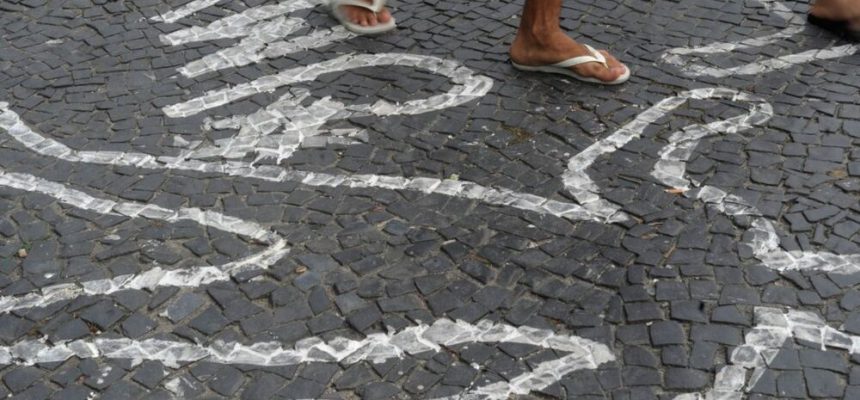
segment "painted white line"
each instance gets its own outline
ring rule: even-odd
[[[93,340],[79,340],[66,343],[49,344],[39,340],[19,342],[11,346],[0,347],[0,364],[30,365],[44,363],[61,362],[73,357],[81,359],[102,358],[131,360],[134,364],[146,360],[155,360],[174,368],[198,361],[225,364],[235,364],[259,366],[286,366],[314,362],[350,364],[365,361],[377,363],[427,352],[437,352],[446,347],[471,343],[509,343],[522,344],[569,353],[557,360],[541,363],[530,372],[514,378],[509,382],[478,387],[464,394],[467,398],[506,399],[513,394],[527,394],[531,391],[544,388],[556,382],[565,374],[582,369],[597,369],[600,365],[616,360],[608,346],[586,339],[528,327],[517,327],[485,321],[473,325],[462,321],[453,322],[442,318],[432,324],[409,327],[397,332],[371,334],[360,341],[339,337],[328,342],[316,337],[301,340],[291,349],[274,342],[245,345],[240,343],[217,341],[209,346],[180,341],[149,339],[142,340],[97,338]]]
[[[590,177],[587,172],[598,158],[616,151],[634,139],[640,137],[646,128],[669,114],[678,107],[692,99],[725,99],[737,102],[750,103],[749,113],[704,125],[694,125],[683,129],[701,135],[727,133],[736,133],[766,122],[772,115],[772,107],[763,99],[737,90],[722,88],[704,88],[687,91],[661,101],[640,114],[632,121],[605,138],[595,143],[570,159],[567,170],[562,177],[565,187],[584,208],[595,215],[600,215],[607,223],[629,218],[618,206],[606,200],[601,196],[599,187]],[[683,176],[683,171],[677,171],[667,165],[659,170],[660,174],[672,177]]]
[[[212,122],[210,126],[215,129],[235,129],[239,131],[236,136],[215,140],[213,144],[192,146],[178,157],[188,159],[241,159],[250,154],[257,154],[254,163],[267,158],[275,159],[277,164],[290,157],[301,147],[315,140],[320,140],[325,144],[342,144],[347,145],[368,141],[368,135],[366,131],[358,129],[322,129],[329,120],[353,116],[362,116],[363,113],[352,114],[345,111],[346,106],[327,97],[305,107],[299,104],[311,94],[305,89],[296,89],[283,96],[267,107],[247,116],[237,116]]]
[[[93,197],[83,192],[27,174],[6,172],[0,169],[0,186],[45,194],[74,207],[99,213],[172,222],[188,220],[223,231],[245,236],[268,245],[266,249],[243,259],[217,266],[199,266],[177,270],[166,270],[158,266],[153,267],[144,272],[76,283],[65,283],[48,286],[21,296],[0,296],[0,313],[45,306],[87,295],[105,295],[124,290],[142,290],[168,286],[179,287],[195,287],[219,281],[226,281],[240,273],[266,269],[285,256],[288,252],[285,239],[255,223],[213,212],[192,208],[184,208],[174,211],[150,204],[132,203],[121,203]]]
[[[670,49],[661,56],[661,60],[680,69],[687,76],[707,76],[721,78],[732,76],[761,74],[784,69],[814,61],[834,59],[849,56],[857,53],[860,49],[858,45],[845,45],[824,49],[815,49],[746,64],[729,68],[714,67],[703,63],[690,62],[685,60],[686,56],[696,55],[711,56],[726,55],[738,50],[765,46],[795,36],[804,30],[805,23],[802,17],[795,13],[783,4],[773,0],[759,0],[770,11],[786,20],[790,26],[776,33],[760,37],[748,39],[736,42],[720,42],[698,47],[684,47]]]
[[[263,251],[240,260],[217,266],[199,266],[182,269],[166,270],[160,267],[153,267],[144,272],[117,276],[113,278],[87,281],[76,283],[65,283],[48,286],[20,296],[0,296],[0,313],[6,313],[17,310],[46,307],[50,305],[84,296],[106,295],[127,290],[152,290],[162,287],[182,287],[193,288],[217,282],[226,281],[241,273],[266,269],[285,256],[288,252],[286,241],[280,240]]]
[[[822,352],[830,348],[844,350],[851,354],[860,353],[860,336],[850,335],[831,327],[819,316],[811,312],[793,310],[783,311],[779,309],[766,307],[756,307],[755,312],[755,325],[745,336],[744,343],[733,350],[730,357],[730,364],[718,371],[714,386],[711,390],[701,393],[692,393],[676,396],[674,400],[700,400],[743,399],[748,391],[755,387],[765,370],[783,349],[786,342],[796,339],[819,345]]]
[[[223,0],[194,0],[188,2],[183,6],[174,10],[172,10],[164,14],[150,18],[153,21],[171,23],[175,22],[208,7],[212,6]]]
[[[695,197],[730,216],[746,215],[755,217],[749,231],[751,238],[747,244],[764,265],[776,270],[810,270],[846,274],[860,271],[860,255],[840,255],[824,252],[786,252],[779,249],[779,238],[772,223],[763,217],[759,211],[743,199],[729,194],[715,187],[705,186],[695,193]],[[652,175],[668,187],[688,190],[690,186],[699,187],[700,183],[692,181],[685,177],[686,163],[701,138],[721,132],[705,126],[698,125],[687,127],[669,137],[668,144],[661,152],[661,159],[656,164]]]

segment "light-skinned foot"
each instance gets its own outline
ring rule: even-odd
[[[392,16],[389,10],[385,9],[381,10],[379,13],[375,13],[370,10],[361,7],[353,6],[341,6],[343,14],[352,22],[361,26],[370,27],[380,24],[388,23],[391,20]],[[371,4],[371,1],[367,1],[368,4]]]

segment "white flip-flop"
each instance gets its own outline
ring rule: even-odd
[[[512,65],[517,69],[524,71],[552,73],[564,75],[581,81],[607,85],[617,85],[626,82],[630,77],[630,70],[625,66],[625,73],[613,81],[605,81],[592,77],[583,76],[570,69],[570,67],[591,62],[597,62],[609,68],[604,55],[588,45],[583,45],[589,50],[590,55],[579,56],[568,59],[558,63],[540,66],[529,66],[516,63],[512,61]]]
[[[351,21],[341,8],[344,6],[354,6],[364,8],[375,13],[381,12],[386,7],[386,0],[373,0],[370,2],[359,0],[330,0],[328,4],[332,14],[345,28],[355,33],[362,35],[372,35],[387,32],[396,28],[396,23],[393,17],[386,23],[381,23],[371,26],[362,26]]]

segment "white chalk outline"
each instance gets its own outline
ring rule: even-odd
[[[771,0],[758,0],[768,11],[783,18],[790,26],[776,33],[760,37],[733,42],[719,42],[697,47],[681,47],[668,50],[661,56],[661,61],[679,68],[686,76],[708,76],[718,78],[723,78],[728,76],[761,74],[792,67],[796,65],[819,60],[826,60],[850,56],[860,51],[860,45],[849,44],[823,49],[815,49],[750,63],[730,68],[715,67],[699,63],[685,62],[684,56],[695,55],[712,55],[728,54],[738,50],[765,46],[796,35],[804,30],[805,24],[804,19],[779,1]]]
[[[124,202],[96,198],[62,184],[48,181],[28,174],[8,172],[0,169],[0,186],[24,191],[41,193],[74,207],[107,215],[116,215],[169,222],[188,220],[222,231],[245,236],[268,245],[265,249],[239,260],[216,266],[197,266],[180,269],[165,269],[157,265],[137,274],[127,274],[104,279],[56,284],[37,289],[24,295],[0,296],[0,314],[25,309],[45,307],[63,301],[72,300],[81,296],[104,295],[126,290],[151,290],[161,287],[195,287],[219,281],[226,281],[241,273],[267,269],[286,255],[289,251],[286,240],[276,233],[267,229],[256,223],[197,208],[166,209],[152,204]]]

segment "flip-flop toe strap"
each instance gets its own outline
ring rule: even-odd
[[[555,67],[567,68],[578,65],[590,62],[596,62],[602,64],[604,67],[609,68],[607,61],[603,54],[599,52],[592,47],[586,44],[585,46],[590,54],[571,58],[567,60],[551,65]]]
[[[360,7],[371,11],[375,13],[382,11],[386,4],[386,0],[373,0],[370,2],[359,0],[332,0],[330,3],[331,7],[350,6]]]

